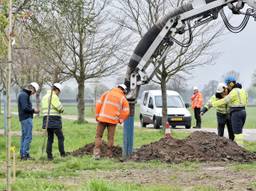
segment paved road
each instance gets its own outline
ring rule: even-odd
[[[244,129],[245,140],[254,142],[255,140],[256,142],[256,129]],[[193,129],[186,129],[182,127],[180,128],[172,129],[175,131],[183,131],[187,132],[202,131],[213,132],[217,133],[217,129],[215,128],[211,128]],[[73,120],[77,120],[77,116],[73,115],[64,115],[63,117],[64,119]],[[90,123],[96,123],[96,120],[93,118],[86,118],[86,122],[87,121]],[[20,132],[15,131],[11,133],[14,135],[19,136],[20,136]],[[139,122],[135,122],[135,127],[140,127],[140,123]],[[35,134],[39,135],[43,133],[41,132],[37,132],[33,131],[34,136]],[[0,129],[0,135],[3,135],[4,133],[3,129]],[[153,129],[152,125],[150,128],[150,125],[148,129],[158,131],[154,129]],[[225,137],[228,137],[227,131],[225,129]],[[16,114],[18,113],[13,113]]]

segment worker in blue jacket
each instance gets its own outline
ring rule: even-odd
[[[18,96],[18,109],[19,119],[21,126],[21,137],[20,150],[20,154],[21,160],[27,160],[31,159],[30,152],[30,146],[32,139],[33,119],[33,114],[35,113],[39,113],[39,109],[34,109],[32,108],[32,104],[30,98],[30,96],[35,94],[39,89],[39,85],[35,82],[31,82],[26,88],[22,89]]]

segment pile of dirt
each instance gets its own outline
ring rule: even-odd
[[[171,138],[167,139],[164,138],[156,142],[146,145],[144,145],[134,153],[132,159],[137,161],[160,160],[164,162],[178,163],[184,161],[233,161],[246,162],[256,160],[256,153],[252,153],[246,150],[239,146],[234,142],[226,138],[217,136],[215,133],[198,131],[191,134],[190,136],[183,140],[179,140]]]
[[[85,146],[78,149],[70,153],[72,156],[76,156],[91,155],[93,154],[94,145],[96,144],[93,143],[92,143],[85,145]],[[113,154],[114,159],[115,158],[118,158],[122,156],[122,148],[118,146],[114,146],[112,150]],[[101,156],[103,157],[107,157],[107,143],[103,141],[102,145],[101,146]]]
[[[243,162],[256,161],[256,153],[252,153],[239,146],[234,142],[224,137],[220,137],[215,134],[210,132],[196,131],[191,134],[190,136],[183,140],[174,139],[174,138],[167,139],[163,138],[158,141],[145,145],[140,148],[136,150],[130,160],[140,161],[159,160],[164,162],[173,163],[177,163],[185,161],[234,161]],[[92,155],[93,153],[94,143],[90,143],[81,148],[70,153],[71,155],[75,156]],[[122,148],[118,146],[113,146],[113,158],[120,158],[122,155]],[[101,157],[107,157],[107,144],[103,141],[101,149]]]

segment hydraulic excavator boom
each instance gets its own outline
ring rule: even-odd
[[[128,92],[127,97],[130,104],[130,115],[128,119],[124,124],[124,138],[123,157],[131,156],[133,144],[133,135],[135,103],[141,85],[148,83],[153,77],[161,62],[166,56],[170,47],[176,44],[184,47],[188,47],[192,44],[193,38],[192,28],[208,23],[213,20],[217,19],[219,15],[221,16],[227,29],[232,32],[235,33],[241,32],[246,26],[251,16],[256,20],[256,0],[195,0],[191,3],[185,4],[172,10],[164,17],[155,24],[144,36],[139,42],[134,51],[128,64],[125,80],[125,83],[128,88]],[[244,15],[244,19],[239,26],[232,26],[226,16],[223,10],[224,7],[228,7],[232,12],[233,14]],[[189,36],[189,40],[185,43],[180,42],[175,36],[183,34],[188,31]]]

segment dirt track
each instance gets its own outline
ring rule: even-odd
[[[191,191],[196,189],[190,189],[199,186],[209,186],[214,189],[210,190],[229,191],[256,191],[256,169],[236,170],[231,167],[230,163],[224,162],[212,162],[208,163],[199,163],[195,169],[170,167],[166,168],[158,168],[134,169],[114,170],[108,171],[96,170],[89,170],[81,171],[78,177],[60,179],[59,182],[65,182],[72,185],[73,184],[79,185],[95,178],[107,181],[111,183],[129,183],[141,185],[161,185],[170,186],[170,188],[177,187],[184,191],[188,190]]]

